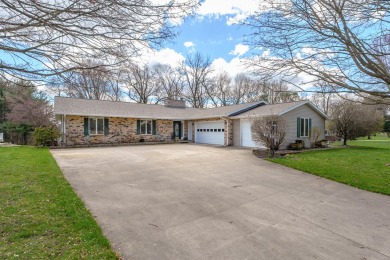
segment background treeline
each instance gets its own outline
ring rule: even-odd
[[[50,88],[54,94],[76,98],[119,101],[125,100],[141,103],[161,104],[166,98],[175,99],[183,99],[187,101],[187,105],[198,108],[223,106],[264,100],[270,103],[286,102],[299,100],[300,98],[297,92],[288,91],[288,86],[281,81],[261,81],[251,74],[241,73],[232,78],[226,71],[215,71],[209,59],[198,53],[187,56],[184,62],[173,66],[159,63],[150,65],[129,64],[123,65],[119,71],[106,68],[100,64],[90,60],[86,61],[88,67],[96,67],[93,69],[74,71],[62,75],[51,82]]]

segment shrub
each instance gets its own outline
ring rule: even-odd
[[[264,145],[271,150],[273,155],[274,151],[279,149],[279,147],[284,141],[286,135],[287,121],[282,116],[274,115],[266,116],[252,119],[251,122],[252,139],[256,144],[260,145]]]
[[[310,132],[309,134],[310,144],[311,148],[315,148],[320,136],[322,131],[321,130],[321,129],[317,127],[313,127]]]
[[[34,134],[35,140],[35,145],[38,146],[53,146],[57,144],[57,140],[60,136],[59,130],[55,127],[47,126],[45,127],[39,127],[35,128]]]

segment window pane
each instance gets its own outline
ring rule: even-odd
[[[97,119],[97,134],[104,134],[104,120],[102,118],[98,118],[100,119]]]
[[[300,133],[301,136],[305,136],[304,130],[305,128],[304,123],[305,125],[305,119],[303,118],[301,118]]]
[[[145,120],[141,120],[141,129],[140,133],[142,134],[146,134],[146,121]]]
[[[94,118],[89,118],[89,133],[92,134],[96,134],[96,119]]]
[[[146,121],[147,127],[147,132],[146,133],[148,134],[152,134],[152,121],[148,120]]]
[[[309,120],[310,119],[305,119],[305,136],[309,136],[309,122],[308,124]]]

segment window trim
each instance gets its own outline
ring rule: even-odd
[[[155,120],[151,119],[139,119],[140,123],[140,127],[139,132],[140,130],[140,135],[147,136],[153,135],[153,121]],[[147,129],[148,131],[147,126],[147,122],[146,125],[145,131],[146,133],[142,133],[142,125],[143,121],[150,121],[150,134],[147,133],[148,132]]]
[[[102,117],[88,117],[88,132],[90,136],[100,136],[105,135],[105,126],[104,119],[106,118]],[[92,133],[91,130],[91,120],[89,119],[94,119],[96,120],[96,124],[95,126],[96,128],[95,133]],[[98,121],[99,119],[102,120],[102,124],[103,128],[102,127],[102,132],[101,134],[97,133],[98,131]]]

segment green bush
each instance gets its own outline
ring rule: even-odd
[[[60,136],[59,130],[57,128],[48,126],[46,127],[41,127],[35,128],[34,134],[35,140],[35,145],[38,146],[53,146],[57,144],[57,140]]]

